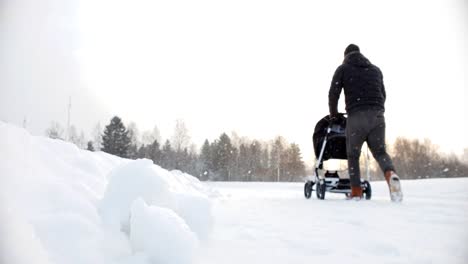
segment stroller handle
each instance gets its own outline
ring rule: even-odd
[[[328,124],[326,132],[327,136],[331,131],[341,133],[344,131],[344,124],[346,123],[347,115],[346,113],[338,113],[337,115],[332,118],[329,114],[328,119]]]
[[[340,120],[344,118],[345,120],[347,117],[347,113],[338,113],[338,114],[332,117],[331,115],[328,115],[328,123],[329,121],[328,127],[330,128],[332,127],[334,123],[336,123],[337,120]]]

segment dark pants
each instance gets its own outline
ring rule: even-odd
[[[387,154],[385,144],[385,120],[383,111],[377,110],[366,110],[349,114],[348,116],[346,129],[347,145],[348,167],[350,178],[351,186],[360,186],[360,171],[359,160],[363,143],[366,142],[373,155],[383,172],[394,169],[392,161],[389,155]]]

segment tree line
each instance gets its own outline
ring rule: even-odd
[[[428,139],[410,139],[403,137],[398,137],[393,144],[388,144],[388,152],[392,159],[396,171],[400,178],[405,179],[449,178],[456,177],[464,177],[468,176],[468,160],[464,161],[454,154],[449,155],[442,153],[437,145],[433,143]],[[384,180],[383,174],[376,161],[370,156],[370,171],[371,179],[376,180]],[[362,177],[366,177],[365,167],[366,159],[365,154],[361,156],[360,165],[361,163],[361,173]],[[468,152],[467,148],[464,153]]]
[[[225,132],[211,142],[207,138],[199,151],[191,141],[189,132],[182,120],[177,120],[172,138],[162,141],[159,131],[156,126],[152,131],[145,131],[140,135],[135,123],[131,123],[125,126],[121,119],[115,116],[105,128],[101,130],[100,123],[95,127],[93,140],[85,142],[83,131],[79,135],[73,125],[68,132],[67,140],[74,143],[78,146],[92,151],[99,150],[125,158],[133,159],[146,158],[151,160],[156,164],[168,170],[179,170],[195,176],[202,180],[225,181],[300,181],[305,176],[313,173],[306,171],[299,146],[294,143],[288,143],[283,137],[279,136],[273,140],[268,142],[243,138],[234,133],[229,137]],[[398,174],[402,179],[413,179],[468,176],[468,165],[460,160],[456,155],[442,155],[437,146],[427,139],[423,140],[411,139],[400,137],[388,148]],[[58,123],[53,122],[46,132],[50,138],[65,139],[63,131]],[[376,162],[371,157],[370,170],[373,179],[384,179]],[[364,155],[361,155],[362,174],[365,178]]]
[[[91,151],[100,150],[120,157],[132,159],[146,158],[151,160],[157,165],[169,170],[179,170],[197,177],[202,180],[223,181],[299,181],[306,175],[305,167],[298,144],[287,142],[283,137],[279,136],[270,142],[242,138],[235,134],[229,136],[223,132],[219,137],[211,142],[206,138],[200,151],[191,142],[189,132],[182,120],[177,120],[172,138],[162,142],[159,131],[156,127],[150,132],[144,132],[140,141],[139,132],[134,122],[126,126],[119,117],[115,116],[95,139],[87,142],[86,148]],[[64,139],[55,122],[46,132],[50,138]],[[74,142],[75,137],[70,137],[70,141],[84,148],[83,142]]]
[[[444,155],[440,153],[438,146],[434,144],[428,139],[421,140],[413,139],[408,139],[400,137],[396,139],[391,149],[394,165],[398,171],[398,174],[402,177],[408,179],[458,177],[464,177],[468,176],[468,165],[466,162],[462,162],[456,155]]]

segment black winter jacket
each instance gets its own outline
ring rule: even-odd
[[[370,63],[370,61],[359,52],[351,52],[345,58],[343,64],[338,67],[334,74],[329,93],[329,107],[330,115],[336,115],[338,112],[337,108],[340,95],[342,88],[344,88],[346,111],[349,114],[361,110],[367,110],[372,109],[384,111],[384,106],[386,95],[383,80],[383,75],[378,67]]]

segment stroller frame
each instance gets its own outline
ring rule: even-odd
[[[326,170],[322,177],[318,171],[323,170],[323,161],[330,159],[347,159],[346,150],[346,146],[340,148],[339,151],[329,151],[326,153],[327,144],[333,143],[333,139],[337,142],[345,145],[346,139],[345,133],[346,121],[345,114],[339,114],[339,122],[335,122],[326,116],[317,123],[314,134],[314,144],[316,142],[316,134],[322,132],[320,126],[329,121],[325,133],[322,140],[318,157],[315,164],[314,173],[313,177],[308,177],[304,186],[304,195],[308,200],[311,196],[313,191],[315,191],[318,199],[325,200],[325,192],[338,193],[342,193],[349,197],[351,193],[351,189],[350,180],[340,178],[337,171]],[[369,172],[369,156],[367,150],[366,161],[367,180],[361,180],[361,186],[365,199],[371,199],[372,193],[371,186],[369,182],[370,177]],[[338,153],[336,158],[332,153]],[[314,145],[317,155],[317,147]],[[318,143],[321,140],[317,140]]]

